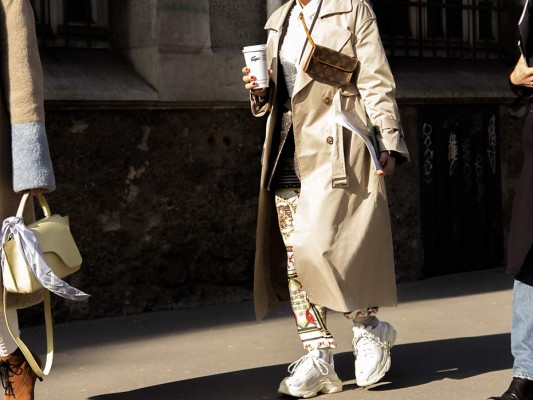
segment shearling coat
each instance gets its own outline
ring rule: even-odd
[[[368,3],[362,0],[324,0],[311,34],[315,43],[340,51],[359,60],[356,81],[338,92],[338,87],[314,80],[303,71],[303,64],[312,49],[307,43],[298,71],[292,101],[293,125],[296,149],[295,155],[301,179],[301,191],[294,223],[295,232],[294,257],[299,278],[311,302],[342,312],[368,307],[397,305],[391,231],[384,179],[375,174],[369,154],[362,140],[333,122],[331,117],[334,97],[340,95],[342,110],[358,115],[360,121],[366,121],[366,114],[378,130],[381,150],[395,151],[405,158],[409,157],[403,138],[395,96],[395,85],[379,35],[374,13]],[[268,31],[268,60],[273,71],[268,104],[262,104],[256,96],[251,95],[252,113],[257,116],[268,115],[262,159],[262,170],[257,227],[254,290],[256,316],[260,319],[273,307],[287,298],[286,254],[277,224],[272,193],[266,189],[268,166],[274,136],[279,104],[276,94],[279,71],[279,45],[285,20],[294,4],[292,0],[275,11],[265,26]],[[360,129],[367,129],[363,122]]]
[[[44,122],[43,93],[43,75],[38,51],[33,11],[28,0],[1,0],[0,11],[0,142],[0,221],[16,214],[22,192],[30,189],[41,188],[51,191],[55,189],[54,175],[48,147]],[[9,307],[20,308],[34,304],[40,300],[40,293],[30,295],[10,295]],[[25,215],[25,222],[30,222],[35,218],[29,201],[28,209]]]

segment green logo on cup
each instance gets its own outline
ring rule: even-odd
[[[253,62],[262,60],[261,59],[261,57],[259,56],[252,56],[251,61]]]

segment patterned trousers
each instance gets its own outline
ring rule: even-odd
[[[306,293],[300,282],[296,271],[295,262],[293,251],[293,243],[294,231],[293,218],[296,212],[299,195],[299,189],[280,189],[275,191],[275,202],[280,230],[287,253],[287,264],[288,282],[291,305],[297,327],[298,333],[305,349],[310,350],[324,348],[335,348],[336,345],[333,337],[327,328],[327,309],[323,306],[311,303],[308,298]],[[344,315],[349,319],[353,320],[357,318],[361,318],[374,316],[378,311],[378,307],[373,307],[363,310],[356,310]],[[298,265],[298,268],[305,268],[305,266]]]

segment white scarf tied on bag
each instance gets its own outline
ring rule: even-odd
[[[18,248],[37,281],[45,288],[58,295],[65,298],[76,301],[83,301],[88,299],[90,295],[70,285],[58,277],[51,269],[44,258],[42,251],[34,234],[25,224],[21,217],[9,217],[4,220],[2,228],[3,243],[10,238],[11,233]],[[2,267],[5,262],[5,255],[2,250]]]

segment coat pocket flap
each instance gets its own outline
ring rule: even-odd
[[[312,38],[316,44],[325,47],[338,51],[341,51],[350,41],[352,34],[349,30],[339,27],[325,20],[318,19],[311,33]],[[353,49],[349,49],[348,56],[353,55]]]

